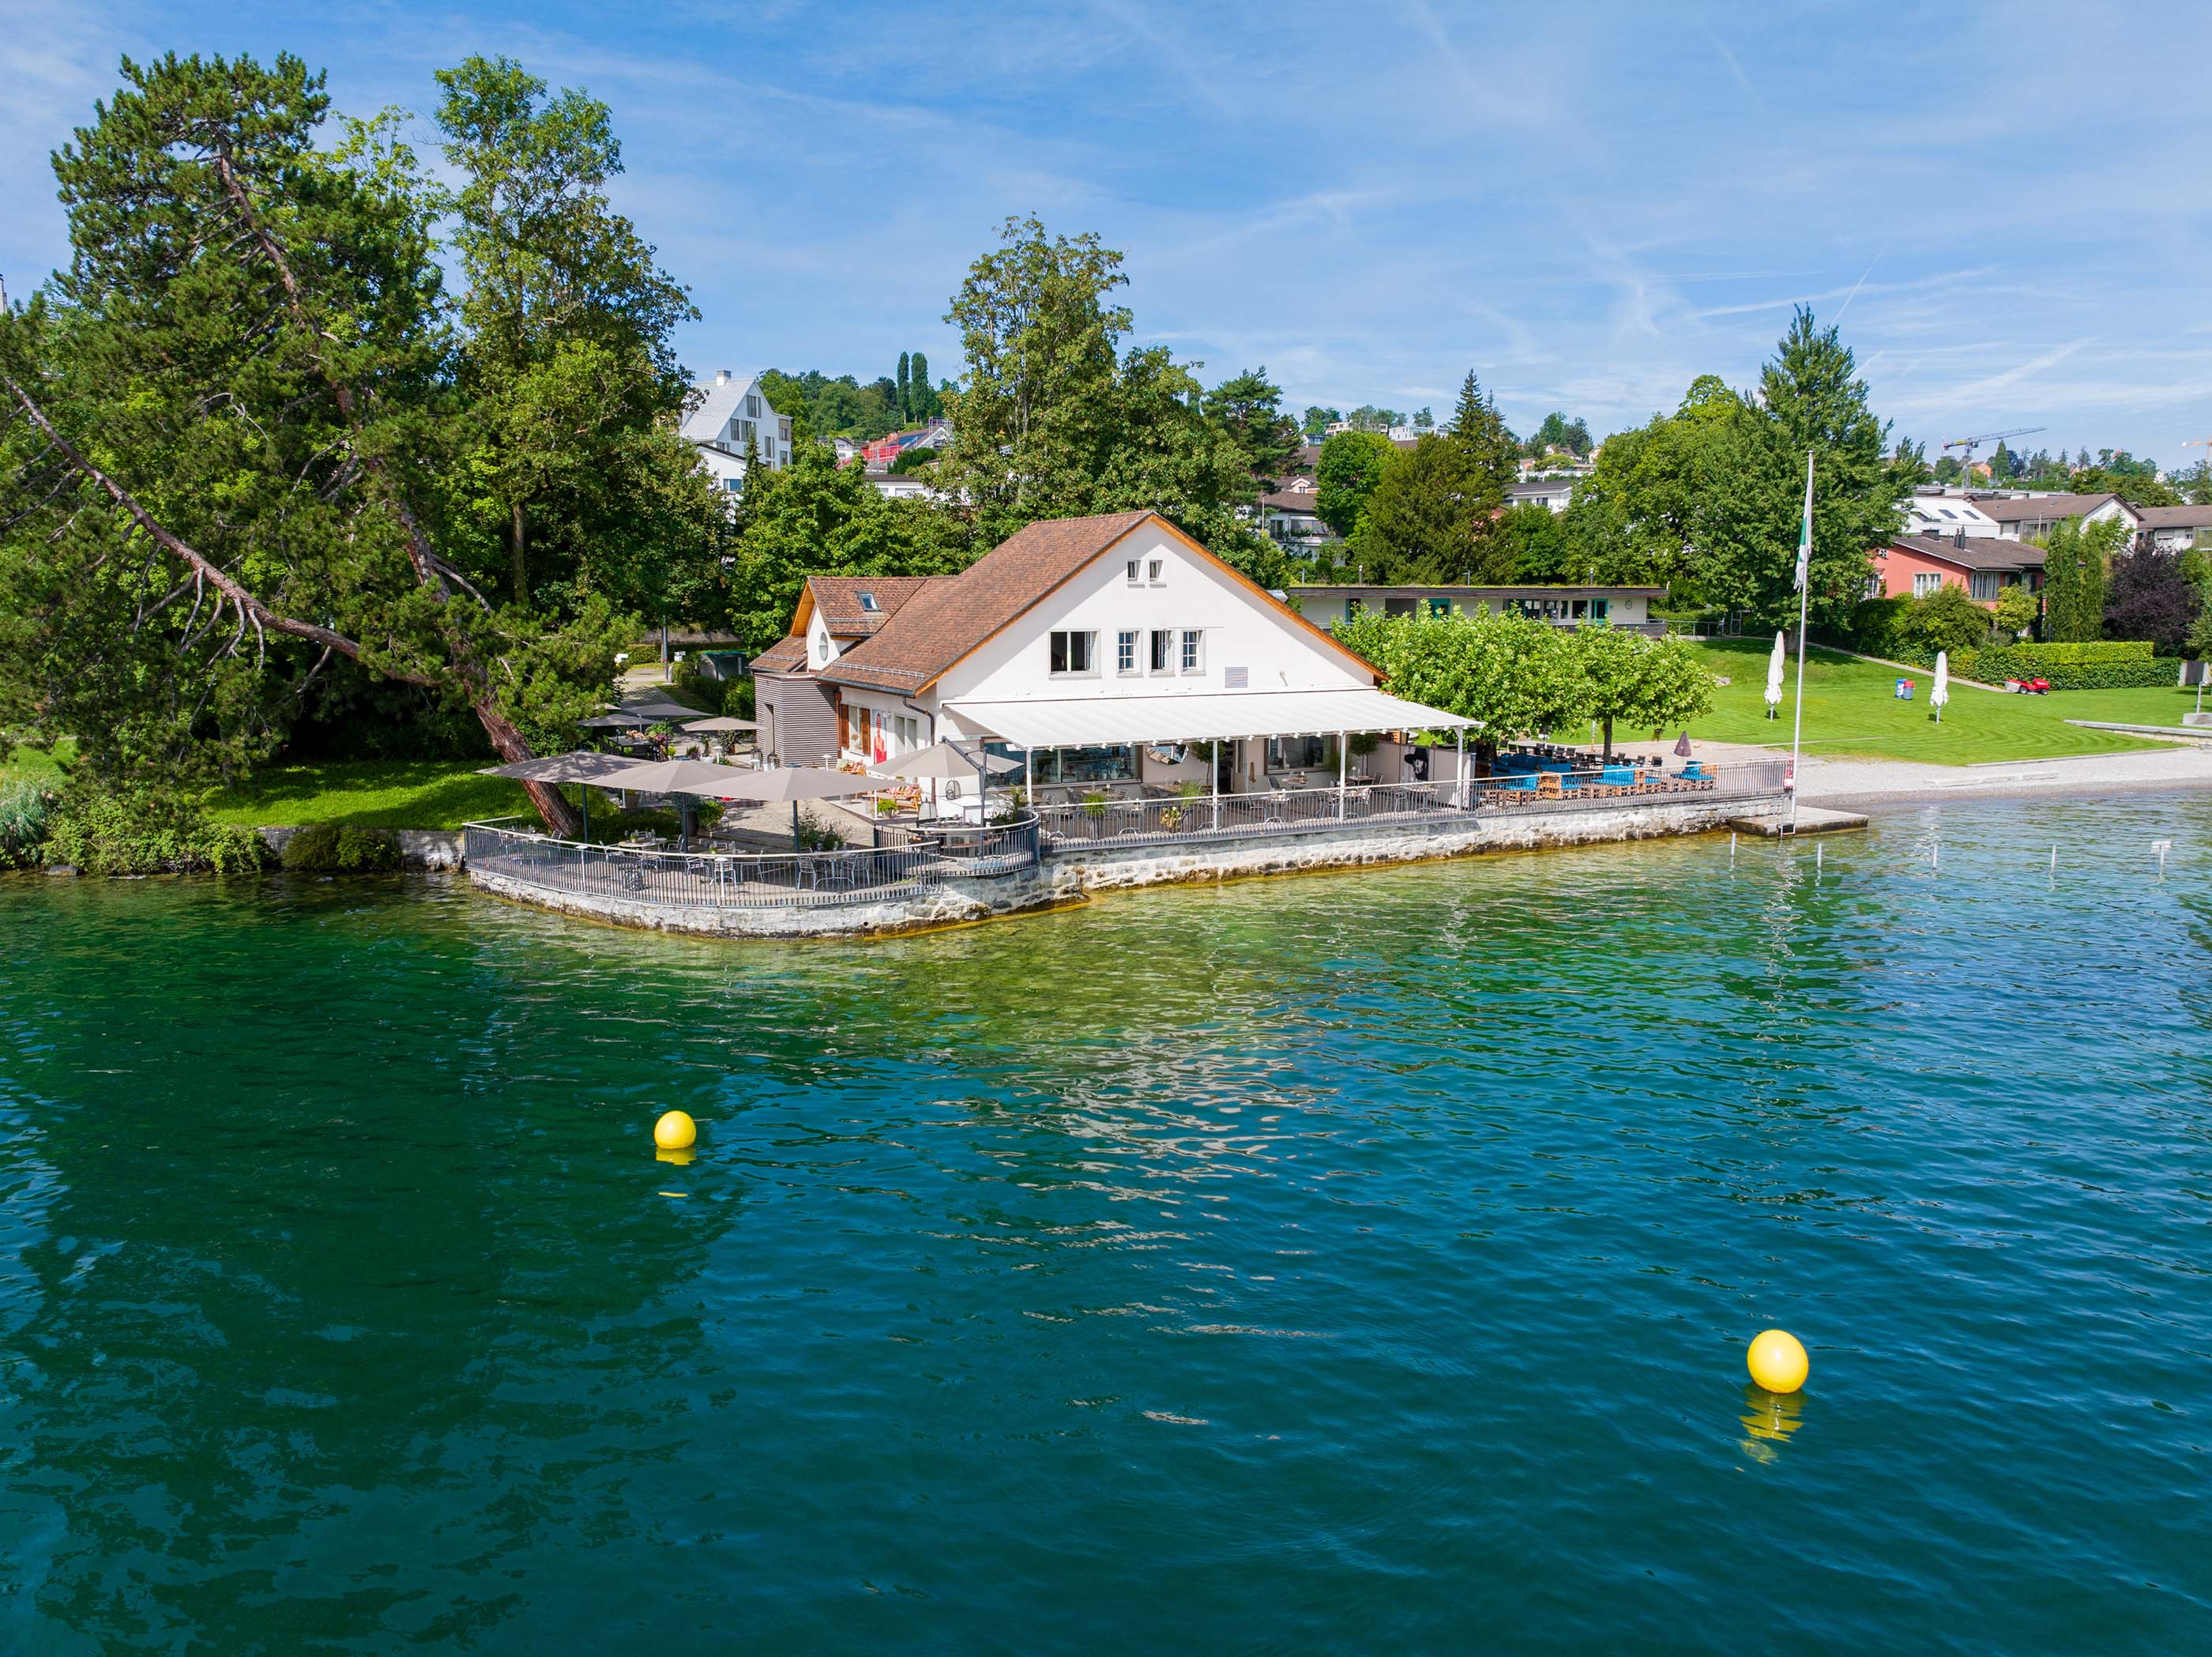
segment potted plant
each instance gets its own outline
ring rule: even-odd
[[[1093,789],[1085,792],[1081,797],[1081,803],[1086,815],[1094,820],[1103,819],[1112,796],[1104,789]]]

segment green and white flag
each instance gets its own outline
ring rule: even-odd
[[[1807,477],[1801,542],[1796,562],[1793,590],[1803,590],[1806,585],[1812,545],[1814,460],[1813,453],[1808,451]]]

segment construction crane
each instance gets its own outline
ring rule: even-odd
[[[2016,429],[1945,442],[1942,446],[1944,450],[1964,449],[1963,475],[1970,484],[1976,449],[1983,443],[2042,432],[2045,427]]]

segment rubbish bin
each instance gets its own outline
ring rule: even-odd
[[[1900,678],[1895,681],[1894,697],[1898,699],[1911,701],[1914,699],[1914,680]]]

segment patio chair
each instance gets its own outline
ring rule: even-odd
[[[1537,794],[1540,799],[1557,800],[1564,798],[1564,777],[1560,772],[1548,771],[1539,773]]]

